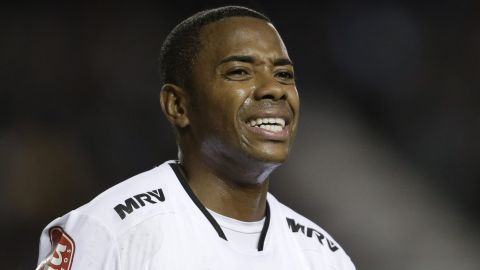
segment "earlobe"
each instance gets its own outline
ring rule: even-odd
[[[187,107],[187,95],[184,89],[176,85],[172,84],[165,84],[162,88],[160,94],[160,103],[163,111],[165,115],[169,122],[176,126],[181,128],[185,127],[189,125],[189,121]]]

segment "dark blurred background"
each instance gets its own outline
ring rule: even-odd
[[[160,85],[157,64],[159,48],[168,32],[181,20],[202,9],[228,4],[240,4],[254,8],[270,16],[283,37],[295,66],[302,107],[301,125],[292,157],[271,178],[272,193],[285,203],[313,220],[333,235],[351,257],[358,269],[382,270],[425,269],[480,270],[479,196],[480,164],[480,5],[478,1],[409,2],[397,1],[328,1],[313,5],[306,2],[237,1],[233,2],[208,1],[152,2],[148,4],[131,1],[67,3],[61,1],[24,4],[0,4],[0,218],[1,260],[4,269],[34,269],[36,264],[40,231],[49,221],[87,202],[103,190],[129,177],[176,157],[176,148],[173,135],[161,112],[158,100]]]

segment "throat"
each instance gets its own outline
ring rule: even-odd
[[[259,240],[265,221],[265,217],[258,221],[248,222],[237,220],[220,214],[208,209],[210,213],[215,219],[222,229],[226,236],[229,242],[234,246],[239,249],[246,250],[257,250]]]
[[[230,183],[226,183],[221,180],[209,182],[192,181],[190,186],[195,194],[205,207],[221,215],[232,218],[239,221],[250,222],[261,220],[265,215],[266,198],[268,187],[268,183],[266,182],[260,185],[239,185]]]
[[[207,171],[189,169],[187,165],[183,169],[183,173],[190,188],[203,205],[207,208],[219,214],[241,221],[249,222],[261,220],[265,216],[266,202],[266,198],[268,190],[268,179],[259,184],[240,184],[236,182],[227,180]]]

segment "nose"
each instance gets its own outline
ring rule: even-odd
[[[287,100],[287,95],[286,86],[280,83],[271,75],[269,76],[263,76],[258,79],[258,83],[254,93],[255,99],[259,100],[264,99],[270,99],[275,101],[282,100]]]

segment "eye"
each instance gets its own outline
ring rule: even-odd
[[[279,71],[276,73],[275,74],[276,77],[280,78],[280,79],[285,81],[289,81],[294,79],[294,75],[292,71],[288,71],[284,70],[285,71]]]
[[[226,75],[229,76],[235,76],[239,77],[240,76],[244,76],[249,75],[248,71],[246,69],[240,68],[237,68],[227,71]]]
[[[250,73],[248,69],[244,68],[240,68],[236,67],[238,68],[234,68],[227,71],[224,76],[225,77],[228,79],[237,80],[244,80],[249,78],[250,77]]]

